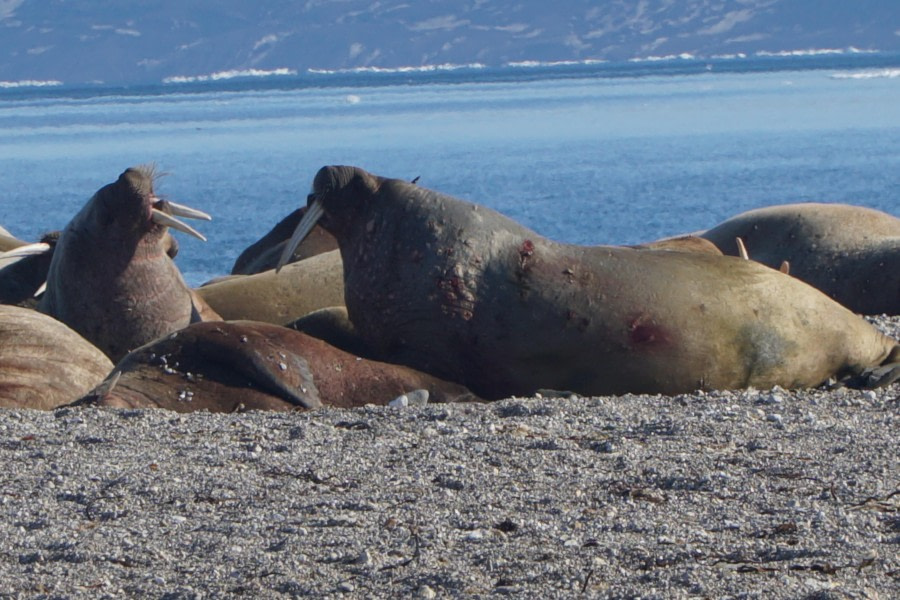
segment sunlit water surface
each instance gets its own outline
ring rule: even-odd
[[[136,90],[45,90],[0,94],[0,224],[22,239],[35,239],[44,231],[62,228],[92,194],[130,165],[153,162],[167,174],[156,186],[161,195],[212,213],[214,221],[197,225],[210,238],[206,244],[181,237],[180,267],[192,285],[228,272],[239,252],[304,201],[315,172],[325,164],[354,164],[381,175],[410,179],[419,176],[421,185],[489,206],[551,238],[577,244],[634,243],[706,228],[738,212],[770,204],[811,201],[856,203],[898,214],[900,205],[900,80],[896,69],[835,67],[798,70],[753,69],[682,74],[644,69],[639,76],[609,76],[611,67],[600,65],[565,76],[519,71],[492,77],[385,79],[362,75],[261,85],[160,86]]]

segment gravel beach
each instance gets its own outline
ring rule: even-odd
[[[0,429],[0,454],[6,466],[0,476],[0,597],[77,598],[365,597],[370,598],[528,597],[533,598],[898,598],[900,589],[900,383],[877,390],[755,390],[686,395],[507,399],[496,403],[224,415],[66,408],[50,412],[4,410]],[[900,338],[900,317],[878,318],[877,325]]]

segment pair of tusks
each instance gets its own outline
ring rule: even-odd
[[[750,260],[748,252],[742,238],[738,237],[735,238],[738,248],[738,252],[740,257],[745,260]],[[784,260],[780,266],[779,271],[789,276],[790,266],[789,261]]]
[[[313,228],[324,213],[324,208],[320,199],[316,198],[308,207],[305,213],[295,229],[290,239],[287,243],[274,270],[278,273],[284,265],[288,263],[297,247],[305,238]]]
[[[172,228],[197,238],[205,242],[207,238],[190,226],[175,217],[195,218],[193,219],[211,220],[211,216],[201,211],[169,201],[160,200],[154,196],[151,200],[155,206],[163,203],[169,208],[170,214],[156,208],[151,208],[151,220],[155,223]]]
[[[205,242],[207,238],[193,228],[177,218],[176,216],[206,220],[211,220],[211,216],[202,211],[169,201],[164,201],[171,214],[162,211],[156,208],[151,208],[151,220],[155,223],[175,229],[197,238]],[[43,242],[29,244],[23,242],[23,245],[8,251],[0,253],[0,268],[4,268],[4,263],[14,261],[24,257],[38,255],[50,251],[50,245]],[[35,298],[46,291],[46,280],[34,294]],[[150,199],[155,206],[163,202],[158,198],[154,197]]]

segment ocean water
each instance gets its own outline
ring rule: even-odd
[[[808,201],[857,203],[900,215],[900,55],[839,55],[821,57],[757,57],[714,60],[678,59],[617,64],[519,65],[496,69],[469,67],[412,71],[323,73],[186,82],[133,88],[0,85],[0,224],[22,239],[36,239],[42,232],[62,228],[94,192],[130,165],[153,163],[166,174],[157,184],[158,195],[210,212],[215,220],[196,225],[210,239],[206,244],[180,235],[181,249],[176,261],[193,285],[228,272],[238,254],[304,201],[315,172],[325,164],[354,164],[381,175],[410,179],[420,176],[419,184],[491,207],[553,239],[577,244],[629,244],[707,228],[739,212],[766,205]]]

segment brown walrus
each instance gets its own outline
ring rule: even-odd
[[[138,408],[163,408],[180,412],[207,410],[214,412],[231,412],[237,410],[293,410],[327,405],[343,407],[360,406],[368,403],[385,404],[402,394],[419,389],[428,390],[431,400],[440,402],[478,399],[461,385],[450,383],[406,367],[361,359],[332,347],[320,340],[294,330],[272,324],[247,321],[197,323],[131,352],[114,368],[107,381],[75,404]]]
[[[863,207],[839,204],[804,203],[774,206],[749,211],[738,215],[701,234],[703,238],[711,241],[726,254],[737,255],[736,237],[742,239],[751,259],[776,268],[786,260],[790,266],[790,274],[810,284],[853,311],[864,314],[900,314],[900,219],[883,212]]]
[[[188,287],[168,254],[175,251],[167,228],[172,227],[204,239],[202,235],[171,215],[209,219],[208,215],[156,197],[153,188],[154,175],[151,168],[141,167],[127,169],[115,182],[100,189],[69,223],[60,235],[49,270],[46,291],[39,305],[39,309],[69,325],[116,361],[132,349],[193,322],[219,318]]]
[[[0,407],[49,410],[76,400],[102,381],[114,366],[103,353],[65,325],[48,316],[29,309],[14,306],[0,305]]]
[[[343,304],[343,273],[340,254],[336,249],[287,265],[278,277],[273,270],[251,275],[233,276],[209,283],[195,290],[197,294],[225,320],[253,320],[285,325],[318,309]]]
[[[248,275],[263,272],[275,268],[283,251],[285,246],[307,208],[301,207],[290,214],[277,224],[265,235],[247,248],[239,255],[234,264],[231,273]],[[315,227],[308,236],[294,251],[292,256],[288,262],[296,262],[329,251],[338,250],[337,242],[332,235],[320,227]]]
[[[751,261],[705,253],[646,250],[604,246],[584,247],[553,242],[494,211],[395,179],[386,179],[353,167],[324,167],[316,176],[307,214],[292,239],[294,243],[316,219],[338,239],[344,265],[345,304],[356,331],[383,359],[405,364],[463,384],[486,399],[533,393],[541,387],[584,394],[656,393],[675,394],[700,389],[795,387],[815,386],[830,378],[884,365],[889,373],[879,372],[881,382],[900,369],[900,345],[805,283]]]

